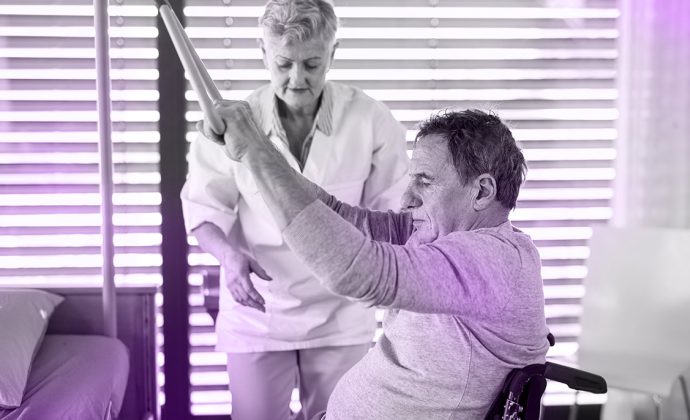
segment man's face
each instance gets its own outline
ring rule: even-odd
[[[264,64],[270,73],[272,87],[276,96],[282,100],[290,109],[308,109],[315,106],[323,90],[327,73],[330,67],[335,47],[331,41],[324,40],[319,37],[300,43],[292,43],[284,44],[280,38],[265,33],[262,49]]]
[[[410,240],[416,243],[428,243],[455,231],[468,230],[474,219],[474,213],[473,205],[477,191],[472,182],[463,185],[461,178],[453,164],[448,148],[446,140],[439,135],[432,134],[419,139],[413,153],[410,170],[410,182],[402,198],[402,206],[404,211],[408,211],[412,214],[414,230]]]

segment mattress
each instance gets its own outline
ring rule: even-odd
[[[0,409],[0,420],[66,419],[106,419],[116,416],[121,406],[127,382],[129,367],[129,358],[127,348],[117,339],[95,335],[46,335],[32,364],[27,386],[21,406],[15,409]]]

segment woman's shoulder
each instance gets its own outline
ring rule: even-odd
[[[390,113],[386,105],[370,96],[357,86],[336,82],[328,81],[327,84],[334,102],[334,104],[340,105],[344,110],[351,111],[357,111],[363,115],[375,116],[378,113],[383,112]]]
[[[247,96],[245,100],[249,103],[253,110],[257,110],[264,106],[272,106],[273,95],[273,91],[271,85],[267,83],[259,87],[253,91]]]

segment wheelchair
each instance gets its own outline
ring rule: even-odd
[[[543,364],[535,364],[520,368],[513,369],[506,379],[501,390],[484,420],[539,420],[541,409],[541,399],[546,387],[546,381],[551,380],[567,384],[571,389],[600,394],[607,392],[607,383],[601,376],[570,367],[550,362]],[[215,322],[219,308],[219,274],[218,270],[203,272],[202,293],[204,300],[203,304],[206,310]],[[551,347],[555,344],[555,337],[549,333],[547,338]],[[313,419],[321,419],[320,414]]]
[[[597,394],[607,393],[607,384],[604,378],[598,375],[581,370],[547,361],[545,364],[535,364],[520,368],[513,369],[506,379],[501,390],[491,406],[485,420],[539,420],[541,411],[541,399],[546,387],[546,381],[551,380],[565,384],[570,388],[577,391],[585,391]],[[549,332],[548,340],[552,347],[555,343],[555,338]]]

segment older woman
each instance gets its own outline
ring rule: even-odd
[[[292,388],[299,386],[303,418],[309,418],[325,408],[329,396],[339,378],[365,354],[370,346],[376,325],[373,310],[327,291],[286,245],[267,208],[248,169],[228,159],[217,144],[202,138],[192,142],[189,158],[189,177],[181,193],[187,229],[196,237],[202,249],[214,255],[221,264],[223,276],[216,329],[218,338],[217,349],[227,353],[234,420],[288,419]],[[404,127],[395,120],[388,109],[356,88],[326,81],[337,44],[335,37],[337,21],[332,5],[324,0],[271,0],[259,22],[264,31],[260,44],[264,64],[270,73],[271,83],[256,90],[247,98],[258,124],[292,167],[340,199],[351,204],[378,209],[398,208],[400,196],[407,182],[407,160]]]

